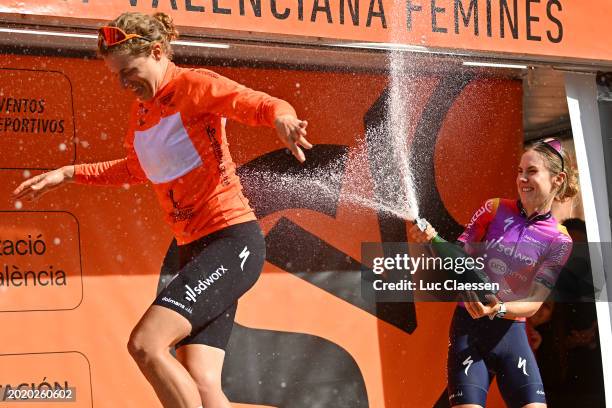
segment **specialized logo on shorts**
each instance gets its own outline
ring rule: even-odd
[[[471,355],[467,357],[462,364],[467,367],[465,369],[465,373],[466,377],[468,375],[468,371],[471,366],[473,362]]]
[[[526,366],[527,360],[522,358],[523,357],[519,357],[519,360],[517,368],[521,368],[523,369],[523,373],[525,376],[529,376],[527,372],[526,371]]]
[[[242,259],[241,266],[241,270],[243,270],[244,264],[250,253],[247,246],[246,245],[240,254],[239,253],[239,258]]]
[[[189,285],[185,285],[186,289],[185,294],[185,300],[192,302],[196,302],[198,296],[219,279],[229,270],[221,266],[207,278],[198,280],[198,285],[193,288],[192,289]]]

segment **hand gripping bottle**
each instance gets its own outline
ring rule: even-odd
[[[455,259],[460,258],[473,258],[458,245],[449,242],[437,234],[431,241],[431,247],[435,255],[442,258],[451,258]],[[461,273],[454,271],[448,271],[450,278],[462,283],[479,284],[490,284],[491,282],[484,270],[475,266],[472,268],[468,268],[463,261],[465,271]],[[487,295],[496,295],[495,291],[487,290],[474,290],[480,300],[485,304],[489,302]],[[421,231],[425,231],[428,223],[424,218],[416,218],[414,222]]]

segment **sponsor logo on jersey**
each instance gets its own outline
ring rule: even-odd
[[[502,238],[501,236],[498,240],[488,240],[484,241],[486,250],[490,251],[494,250],[508,257],[518,261],[528,266],[535,266],[537,262],[533,258],[526,254],[518,250],[519,246],[518,244],[513,245],[509,245],[501,242]]]
[[[525,235],[523,238],[525,241],[538,247],[543,249],[547,247],[547,244],[541,240],[529,235]]]
[[[506,263],[500,259],[496,258],[493,258],[488,261],[488,264],[489,270],[498,275],[504,275],[508,272],[508,267]]]
[[[469,223],[466,228],[466,230],[469,230],[477,219],[485,213],[485,212],[492,213],[493,209],[493,200],[487,200],[484,205],[477,210],[471,219]]]
[[[189,207],[181,208],[179,202],[175,200],[174,195],[174,191],[169,189],[168,193],[168,197],[171,201],[174,209],[171,215],[173,222],[176,223],[182,221],[190,220],[193,216],[193,207]]]
[[[504,232],[514,223],[514,219],[513,217],[509,217],[504,220]]]

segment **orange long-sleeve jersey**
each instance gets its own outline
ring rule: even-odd
[[[242,188],[229,152],[225,129],[226,118],[233,119],[249,125],[260,125],[273,127],[276,116],[285,114],[296,115],[295,110],[287,103],[263,93],[252,90],[209,70],[180,68],[170,63],[161,86],[153,99],[145,102],[136,101],[131,112],[129,129],[125,139],[126,157],[118,160],[96,163],[75,165],[75,181],[82,184],[116,185],[151,182],[179,245],[186,244],[227,226],[256,219],[253,212],[242,192]]]

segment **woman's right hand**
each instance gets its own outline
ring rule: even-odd
[[[59,187],[63,184],[72,180],[74,173],[74,166],[66,166],[61,168],[35,176],[23,182],[12,192],[12,200],[22,200],[28,202],[36,200],[46,193]]]
[[[314,146],[306,139],[308,122],[304,120],[300,120],[291,115],[280,115],[275,120],[275,126],[278,136],[285,145],[302,164],[306,159],[303,150],[300,148],[310,149]]]
[[[421,231],[421,230],[416,224],[412,225],[408,232],[408,238],[410,242],[421,243],[429,243],[437,234],[436,230],[431,226],[428,222],[425,231]]]

